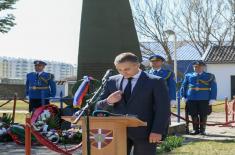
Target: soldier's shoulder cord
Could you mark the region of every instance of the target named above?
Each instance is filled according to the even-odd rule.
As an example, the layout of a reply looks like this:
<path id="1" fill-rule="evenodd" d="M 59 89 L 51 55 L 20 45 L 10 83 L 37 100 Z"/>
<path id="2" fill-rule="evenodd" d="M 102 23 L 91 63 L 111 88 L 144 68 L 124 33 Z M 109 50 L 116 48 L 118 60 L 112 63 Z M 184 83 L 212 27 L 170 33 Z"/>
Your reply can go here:
<path id="1" fill-rule="evenodd" d="M 50 73 L 46 73 L 50 76 L 47 78 L 45 78 L 41 76 L 39 78 L 44 82 L 47 84 L 48 84 L 48 81 L 54 78 L 54 75 Z"/>
<path id="2" fill-rule="evenodd" d="M 210 82 L 214 80 L 215 78 L 214 74 L 208 73 L 207 73 L 209 76 L 209 80 L 206 81 L 209 82 Z"/>
<path id="3" fill-rule="evenodd" d="M 214 80 L 214 75 L 210 73 L 205 73 L 208 74 L 209 78 L 208 80 L 203 80 L 201 79 L 198 81 L 206 85 L 209 85 L 210 82 Z"/>
<path id="4" fill-rule="evenodd" d="M 171 77 L 172 73 L 171 71 L 167 70 L 166 70 L 168 73 L 166 77 L 163 79 L 167 80 Z"/>

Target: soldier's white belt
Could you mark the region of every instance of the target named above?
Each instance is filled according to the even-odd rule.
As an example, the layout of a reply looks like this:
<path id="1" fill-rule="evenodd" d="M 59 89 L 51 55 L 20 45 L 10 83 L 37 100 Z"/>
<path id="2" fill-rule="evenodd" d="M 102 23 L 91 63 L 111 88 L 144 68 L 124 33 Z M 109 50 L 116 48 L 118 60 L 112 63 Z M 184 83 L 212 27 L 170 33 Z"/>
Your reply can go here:
<path id="1" fill-rule="evenodd" d="M 45 90 L 50 88 L 48 87 L 42 87 L 32 86 L 34 87 L 30 87 L 30 89 L 35 90 Z"/>
<path id="2" fill-rule="evenodd" d="M 210 88 L 203 88 L 195 87 L 191 87 L 188 89 L 197 90 L 195 91 L 204 90 L 210 90 Z"/>

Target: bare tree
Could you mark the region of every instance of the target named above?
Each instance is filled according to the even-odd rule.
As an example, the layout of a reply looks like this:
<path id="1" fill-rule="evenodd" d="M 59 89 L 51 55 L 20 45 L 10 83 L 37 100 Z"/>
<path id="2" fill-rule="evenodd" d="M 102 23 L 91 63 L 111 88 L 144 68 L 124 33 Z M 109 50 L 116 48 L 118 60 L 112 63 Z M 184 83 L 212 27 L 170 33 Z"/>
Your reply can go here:
<path id="1" fill-rule="evenodd" d="M 225 19 L 226 21 L 227 19 L 228 23 L 230 23 L 231 27 L 230 32 L 231 36 L 230 34 L 231 38 L 231 46 L 235 46 L 235 0 L 229 0 L 225 1 L 227 2 L 227 7 L 229 11 L 230 9 L 230 16 L 227 17 L 226 15 L 222 15 Z"/>
<path id="2" fill-rule="evenodd" d="M 167 58 L 167 62 L 172 65 L 172 59 L 170 50 L 168 44 L 168 40 L 169 36 L 165 35 L 164 36 L 164 31 L 168 29 L 170 24 L 167 15 L 167 9 L 168 2 L 163 0 L 132 0 L 133 7 L 132 7 L 134 18 L 135 23 L 138 35 L 141 41 L 142 40 L 147 39 L 158 43 L 161 45 L 164 50 L 165 54 Z M 141 44 L 141 47 L 146 51 L 145 55 L 152 55 L 154 52 L 143 44 Z"/>
<path id="3" fill-rule="evenodd" d="M 173 1 L 163 0 L 132 0 L 133 8 L 133 13 L 137 31 L 139 36 L 140 40 L 150 40 L 158 43 L 163 48 L 168 61 L 168 63 L 172 63 L 172 59 L 170 50 L 168 42 L 169 36 L 164 35 L 164 31 L 168 29 L 173 29 L 177 33 L 178 41 L 179 39 L 181 44 L 186 42 L 193 46 L 198 52 L 202 56 L 209 46 L 214 45 L 230 45 L 234 46 L 235 38 L 235 0 L 177 0 Z M 153 54 L 154 51 L 143 44 L 140 45 L 147 52 L 143 53 L 147 55 Z"/>
<path id="4" fill-rule="evenodd" d="M 210 45 L 220 45 L 218 46 L 225 45 L 229 41 L 231 41 L 231 34 L 233 27 L 231 21 L 233 20 L 230 14 L 230 9 L 227 8 L 233 8 L 229 5 L 232 3 L 234 4 L 234 0 L 223 0 L 181 0 L 179 14 L 171 13 L 174 17 L 173 19 L 174 25 L 183 38 L 189 42 L 194 48 L 196 48 L 200 55 L 204 53 Z"/>

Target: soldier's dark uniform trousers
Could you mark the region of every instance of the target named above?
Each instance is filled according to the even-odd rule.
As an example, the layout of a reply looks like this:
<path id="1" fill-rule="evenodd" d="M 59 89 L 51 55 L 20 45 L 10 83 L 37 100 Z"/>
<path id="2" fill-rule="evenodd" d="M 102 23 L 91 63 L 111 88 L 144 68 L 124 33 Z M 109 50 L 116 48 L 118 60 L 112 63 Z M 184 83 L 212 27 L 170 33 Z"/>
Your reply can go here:
<path id="1" fill-rule="evenodd" d="M 216 100 L 217 92 L 217 85 L 215 80 L 215 76 L 211 73 L 203 72 L 201 74 L 195 73 L 197 72 L 193 72 L 185 75 L 185 77 L 182 83 L 181 91 L 180 92 L 182 97 L 186 99 L 186 106 L 188 109 L 189 115 L 191 115 L 193 122 L 193 128 L 194 132 L 192 134 L 200 134 L 204 135 L 205 133 L 207 119 L 207 115 L 211 114 L 212 109 L 210 105 L 209 106 L 209 101 Z"/>
<path id="2" fill-rule="evenodd" d="M 54 97 L 56 93 L 56 85 L 54 81 L 54 75 L 50 73 L 44 72 L 39 73 L 35 72 L 30 72 L 32 73 L 27 74 L 26 87 L 26 95 L 29 96 L 29 110 L 30 112 L 43 105 L 45 105 L 49 104 L 49 97 Z M 37 62 L 40 63 L 42 62 Z M 35 63 L 37 63 L 36 61 Z"/>

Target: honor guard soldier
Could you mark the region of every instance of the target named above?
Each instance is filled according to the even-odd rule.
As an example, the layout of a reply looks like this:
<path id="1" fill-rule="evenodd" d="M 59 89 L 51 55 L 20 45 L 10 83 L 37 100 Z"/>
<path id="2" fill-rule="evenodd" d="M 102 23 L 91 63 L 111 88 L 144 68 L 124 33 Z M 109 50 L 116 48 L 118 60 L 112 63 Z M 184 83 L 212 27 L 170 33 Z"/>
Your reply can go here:
<path id="1" fill-rule="evenodd" d="M 162 56 L 158 55 L 154 55 L 150 57 L 149 58 L 151 68 L 148 73 L 158 76 L 164 79 L 165 80 L 167 85 L 170 98 L 170 102 L 171 106 L 175 106 L 176 104 L 176 84 L 175 77 L 174 73 L 169 70 L 163 69 L 162 66 L 164 64 L 165 60 Z M 163 134 L 163 139 L 166 138 L 167 135 L 170 122 L 170 118 L 169 117 L 169 122 L 164 135 Z"/>
<path id="2" fill-rule="evenodd" d="M 217 94 L 217 86 L 216 82 L 215 77 L 213 74 L 205 72 L 205 70 L 206 64 L 202 61 L 195 61 L 193 64 L 194 72 L 186 74 L 182 83 L 181 90 L 180 89 L 181 96 L 183 101 L 186 102 L 186 107 L 188 111 L 192 118 L 193 124 L 193 129 L 194 131 L 190 134 L 194 135 L 198 134 L 205 135 L 205 131 L 206 127 L 207 117 L 211 112 L 212 111 L 211 106 L 215 103 Z"/>
<path id="3" fill-rule="evenodd" d="M 30 97 L 29 98 L 29 112 L 31 112 L 33 111 L 40 106 L 49 104 L 49 97 L 54 97 L 56 93 L 56 85 L 54 79 L 54 75 L 43 71 L 46 65 L 47 65 L 45 62 L 37 60 L 38 61 L 34 61 L 35 68 L 35 72 L 28 73 L 27 75 L 26 84 L 26 96 Z"/>

